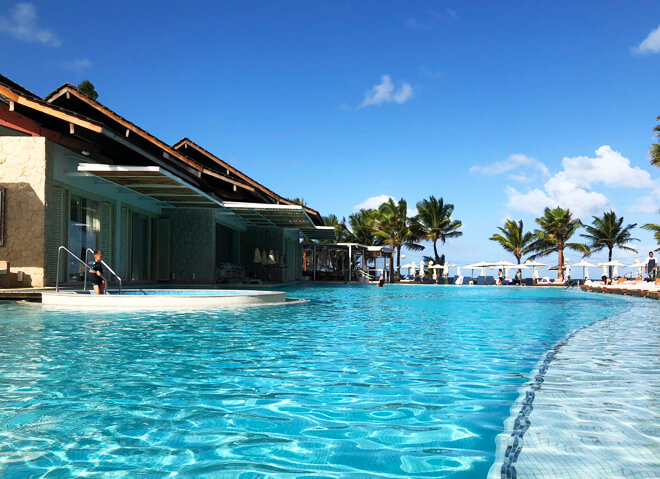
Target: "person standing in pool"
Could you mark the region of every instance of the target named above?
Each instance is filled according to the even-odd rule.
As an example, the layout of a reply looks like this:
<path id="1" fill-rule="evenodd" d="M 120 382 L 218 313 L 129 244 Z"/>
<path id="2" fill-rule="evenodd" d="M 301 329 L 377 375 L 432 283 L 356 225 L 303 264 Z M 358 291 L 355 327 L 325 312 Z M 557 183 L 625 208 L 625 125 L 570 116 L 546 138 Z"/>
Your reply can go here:
<path id="1" fill-rule="evenodd" d="M 103 254 L 101 250 L 96 250 L 94 253 L 94 261 L 90 270 L 89 269 L 89 274 L 92 275 L 91 281 L 93 285 L 94 294 L 105 294 L 105 281 L 103 277 L 103 268 L 102 264 Z"/>
<path id="2" fill-rule="evenodd" d="M 378 287 L 384 287 L 385 285 L 384 275 L 383 277 L 382 273 L 379 277 L 378 283 Z"/>
<path id="3" fill-rule="evenodd" d="M 655 280 L 658 267 L 657 262 L 652 251 L 651 250 L 645 266 L 645 270 L 651 280 Z"/>

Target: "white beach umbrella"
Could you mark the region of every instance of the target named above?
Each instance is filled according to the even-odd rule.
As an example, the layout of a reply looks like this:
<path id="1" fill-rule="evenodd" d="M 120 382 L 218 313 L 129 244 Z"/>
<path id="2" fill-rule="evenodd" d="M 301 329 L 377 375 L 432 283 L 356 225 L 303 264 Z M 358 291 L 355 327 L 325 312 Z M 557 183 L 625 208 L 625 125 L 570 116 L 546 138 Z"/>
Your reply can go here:
<path id="1" fill-rule="evenodd" d="M 585 280 L 589 279 L 589 272 L 588 267 L 593 267 L 597 265 L 588 262 L 583 259 L 581 261 L 573 265 L 575 267 L 583 267 L 583 276 Z"/>
<path id="2" fill-rule="evenodd" d="M 449 265 L 446 261 L 444 265 L 443 273 L 445 277 L 448 277 L 449 273 Z"/>
<path id="3" fill-rule="evenodd" d="M 607 268 L 611 266 L 612 268 L 613 266 L 613 276 L 618 276 L 618 268 L 620 267 L 625 268 L 624 264 L 617 260 L 612 260 L 612 261 L 601 263 L 604 269 L 604 275 L 608 275 Z"/>
<path id="4" fill-rule="evenodd" d="M 461 276 L 461 267 L 458 267 L 457 270 L 457 276 Z"/>
<path id="5" fill-rule="evenodd" d="M 433 279 L 437 281 L 438 277 L 438 270 L 443 268 L 443 266 L 439 264 L 434 264 L 429 266 L 430 267 L 428 268 L 433 270 Z"/>
<path id="6" fill-rule="evenodd" d="M 424 278 L 425 274 L 425 269 L 424 271 L 425 266 L 423 261 L 420 261 L 420 273 L 419 271 L 420 278 Z"/>
<path id="7" fill-rule="evenodd" d="M 540 277 L 540 276 L 538 268 L 548 266 L 547 264 L 531 260 L 527 260 L 524 264 L 528 267 L 533 267 L 533 273 L 532 278 L 536 280 Z"/>
<path id="8" fill-rule="evenodd" d="M 511 262 L 506 260 L 502 260 L 492 263 L 488 265 L 504 269 L 505 278 L 509 276 L 509 269 L 516 266 L 516 263 Z"/>
<path id="9" fill-rule="evenodd" d="M 548 266 L 547 264 L 529 260 L 527 260 L 524 264 L 525 266 L 532 267 L 541 267 Z"/>
<path id="10" fill-rule="evenodd" d="M 642 277 L 643 275 L 643 269 L 644 263 L 639 260 L 640 259 L 635 259 L 633 264 L 632 264 L 626 267 L 631 268 L 637 268 L 638 270 L 638 277 Z"/>
<path id="11" fill-rule="evenodd" d="M 471 271 L 471 276 L 473 276 L 473 273 L 475 269 L 480 269 L 480 267 L 477 262 L 473 264 L 470 264 L 465 266 L 464 268 L 472 270 Z"/>

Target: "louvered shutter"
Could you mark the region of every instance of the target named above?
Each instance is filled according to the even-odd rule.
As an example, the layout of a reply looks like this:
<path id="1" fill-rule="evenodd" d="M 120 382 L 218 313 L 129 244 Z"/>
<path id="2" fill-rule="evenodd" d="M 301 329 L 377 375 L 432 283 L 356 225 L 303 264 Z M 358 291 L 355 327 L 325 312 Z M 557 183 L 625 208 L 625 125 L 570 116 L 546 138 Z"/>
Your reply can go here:
<path id="1" fill-rule="evenodd" d="M 64 220 L 63 216 L 65 211 L 64 204 L 64 190 L 58 186 L 52 186 L 47 190 L 45 214 L 45 273 L 45 282 L 49 285 L 54 285 L 56 280 L 58 257 L 58 248 L 64 244 L 63 225 Z M 63 280 L 66 262 L 63 261 L 61 267 L 61 275 L 60 280 Z"/>
<path id="2" fill-rule="evenodd" d="M 119 275 L 123 278 L 129 278 L 130 250 L 129 233 L 130 213 L 128 208 L 122 207 L 120 211 L 120 244 L 119 259 L 118 263 L 120 267 Z"/>
<path id="3" fill-rule="evenodd" d="M 111 202 L 103 201 L 100 206 L 100 238 L 99 247 L 102 252 L 103 250 L 104 260 L 111 268 L 115 269 L 114 257 L 113 238 L 112 206 Z"/>
<path id="4" fill-rule="evenodd" d="M 157 220 L 157 249 L 156 253 L 157 263 L 157 281 L 167 281 L 170 279 L 171 271 L 171 224 L 169 219 L 165 218 L 161 218 Z"/>

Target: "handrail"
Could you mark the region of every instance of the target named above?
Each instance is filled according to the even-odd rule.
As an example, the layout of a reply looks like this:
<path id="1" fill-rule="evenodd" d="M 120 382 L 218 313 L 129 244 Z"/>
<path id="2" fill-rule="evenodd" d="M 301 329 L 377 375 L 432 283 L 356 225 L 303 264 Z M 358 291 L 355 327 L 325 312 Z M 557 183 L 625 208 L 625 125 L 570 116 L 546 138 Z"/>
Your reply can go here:
<path id="1" fill-rule="evenodd" d="M 102 260 L 101 259 L 101 264 L 106 267 L 111 274 L 117 279 L 118 283 L 118 294 L 121 294 L 122 290 L 122 280 L 113 269 Z M 88 247 L 85 252 L 85 264 L 88 265 L 88 257 L 90 251 L 93 255 L 95 251 Z M 87 273 L 84 278 L 84 288 L 86 291 Z"/>
<path id="2" fill-rule="evenodd" d="M 58 249 L 58 259 L 56 273 L 56 292 L 59 292 L 59 285 L 61 257 L 61 251 L 64 250 L 71 256 L 84 266 L 87 268 L 87 264 L 81 259 L 68 249 L 64 246 L 60 246 Z"/>

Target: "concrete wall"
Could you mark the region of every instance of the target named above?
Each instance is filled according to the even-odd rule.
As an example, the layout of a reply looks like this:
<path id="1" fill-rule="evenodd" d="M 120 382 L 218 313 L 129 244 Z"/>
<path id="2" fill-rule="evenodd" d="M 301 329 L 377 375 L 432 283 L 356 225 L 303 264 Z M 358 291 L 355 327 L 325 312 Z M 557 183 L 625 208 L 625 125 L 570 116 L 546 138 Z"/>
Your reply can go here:
<path id="1" fill-rule="evenodd" d="M 172 254 L 171 271 L 176 275 L 172 282 L 181 283 L 193 282 L 198 283 L 213 283 L 215 279 L 215 236 L 216 232 L 215 221 L 215 210 L 211 208 L 172 208 L 163 210 L 163 216 L 171 219 L 171 248 Z"/>
<path id="2" fill-rule="evenodd" d="M 0 260 L 9 261 L 13 272 L 22 271 L 28 275 L 31 286 L 39 287 L 44 285 L 45 212 L 46 192 L 46 139 L 42 137 L 0 136 L 0 185 L 7 187 L 6 202 L 6 228 L 7 235 L 5 245 L 0 247 Z"/>

